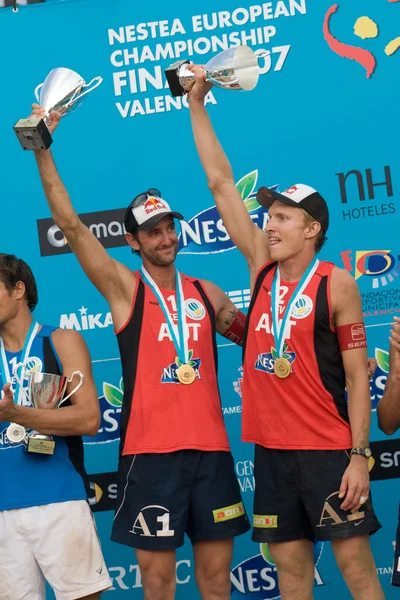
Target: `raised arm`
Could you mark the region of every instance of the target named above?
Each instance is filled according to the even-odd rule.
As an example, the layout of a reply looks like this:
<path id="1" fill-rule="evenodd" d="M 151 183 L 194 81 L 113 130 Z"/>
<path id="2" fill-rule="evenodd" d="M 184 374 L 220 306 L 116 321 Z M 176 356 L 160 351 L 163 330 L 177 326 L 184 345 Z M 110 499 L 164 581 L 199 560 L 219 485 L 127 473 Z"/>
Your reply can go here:
<path id="1" fill-rule="evenodd" d="M 45 435 L 71 436 L 76 435 L 96 435 L 100 421 L 100 411 L 96 388 L 93 378 L 90 356 L 86 345 L 82 337 L 78 332 L 70 330 L 56 330 L 52 335 L 52 340 L 61 362 L 63 375 L 69 377 L 76 371 L 81 371 L 84 376 L 84 384 L 70 399 L 71 405 L 52 410 L 40 409 L 14 404 L 10 384 L 4 385 L 5 395 L 0 404 L 0 421 L 7 421 L 14 422 Z M 79 381 L 76 375 L 72 382 L 68 385 L 67 392 L 72 391 Z"/>
<path id="2" fill-rule="evenodd" d="M 125 299 L 129 301 L 132 297 L 136 281 L 132 272 L 120 263 L 112 259 L 93 233 L 85 226 L 79 218 L 72 204 L 69 196 L 56 167 L 52 154 L 50 150 L 34 151 L 45 195 L 55 222 L 62 231 L 86 274 L 99 291 L 109 302 L 114 304 Z M 52 112 L 49 131 L 53 133 L 62 115 Z M 45 111 L 38 106 L 34 105 L 33 115 L 43 117 Z"/>
<path id="3" fill-rule="evenodd" d="M 394 434 L 400 426 L 400 319 L 395 317 L 392 327 L 390 338 L 389 367 L 389 373 L 385 387 L 384 394 L 378 405 L 377 411 L 378 413 L 378 423 L 381 430 L 388 435 Z"/>
<path id="4" fill-rule="evenodd" d="M 189 94 L 189 105 L 194 138 L 197 150 L 219 213 L 232 240 L 245 257 L 251 271 L 256 272 L 269 258 L 268 240 L 265 233 L 252 221 L 235 184 L 231 166 L 215 133 L 204 105 L 204 99 L 210 88 L 204 79 L 204 69 L 196 67 L 196 82 Z"/>

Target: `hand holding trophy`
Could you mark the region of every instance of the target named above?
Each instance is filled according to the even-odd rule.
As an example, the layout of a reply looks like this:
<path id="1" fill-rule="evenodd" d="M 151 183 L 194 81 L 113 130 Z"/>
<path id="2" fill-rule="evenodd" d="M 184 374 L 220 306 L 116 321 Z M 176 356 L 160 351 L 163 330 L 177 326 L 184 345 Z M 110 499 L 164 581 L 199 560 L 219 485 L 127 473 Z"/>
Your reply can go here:
<path id="1" fill-rule="evenodd" d="M 17 370 L 24 365 L 20 363 L 14 369 L 14 376 L 17 382 L 32 405 L 36 408 L 48 410 L 58 408 L 75 393 L 80 389 L 84 382 L 84 375 L 79 371 L 74 372 L 69 379 L 65 376 L 38 372 L 29 372 L 29 394 L 24 389 L 23 384 L 18 375 Z M 49 455 L 54 454 L 55 448 L 55 442 L 52 436 L 41 434 L 36 431 L 32 431 L 27 437 L 25 428 L 12 422 L 7 430 L 7 436 L 12 442 L 17 443 L 24 441 L 25 449 L 28 453 L 35 453 Z M 64 397 L 67 385 L 77 374 L 79 381 L 75 388 L 66 396 Z"/>
<path id="2" fill-rule="evenodd" d="M 86 84 L 84 79 L 77 73 L 69 69 L 63 67 L 53 69 L 46 78 L 43 84 L 38 85 L 35 90 L 35 97 L 44 111 L 32 115 L 27 119 L 21 119 L 14 125 L 14 130 L 24 150 L 47 150 L 53 142 L 51 135 L 61 116 L 69 114 L 81 104 L 83 96 L 94 90 L 103 81 L 101 77 L 95 77 L 90 83 Z"/>
<path id="3" fill-rule="evenodd" d="M 214 56 L 204 67 L 204 80 L 217 87 L 232 90 L 242 90 L 249 91 L 255 88 L 258 82 L 260 70 L 258 60 L 266 55 L 266 51 L 261 49 L 254 51 L 248 46 L 243 45 L 230 48 Z M 171 65 L 165 72 L 170 89 L 173 96 L 181 96 L 190 91 L 194 84 L 195 78 L 193 67 L 189 60 L 181 60 Z"/>

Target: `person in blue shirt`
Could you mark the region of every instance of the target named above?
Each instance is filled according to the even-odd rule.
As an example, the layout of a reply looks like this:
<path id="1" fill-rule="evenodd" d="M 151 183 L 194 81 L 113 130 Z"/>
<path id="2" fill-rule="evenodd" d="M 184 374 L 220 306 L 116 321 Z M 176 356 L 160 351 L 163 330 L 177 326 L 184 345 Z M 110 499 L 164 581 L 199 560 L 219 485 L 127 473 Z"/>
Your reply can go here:
<path id="1" fill-rule="evenodd" d="M 38 297 L 35 279 L 29 266 L 22 260 L 8 254 L 0 254 L 0 388 L 2 395 L 0 408 L 0 597 L 15 600 L 45 600 L 45 580 L 52 587 L 58 600 L 99 600 L 100 592 L 112 586 L 102 554 L 93 518 L 87 500 L 82 435 L 96 435 L 99 426 L 100 414 L 96 388 L 92 376 L 90 355 L 83 339 L 78 332 L 39 324 L 32 316 Z M 32 407 L 29 391 L 29 381 L 32 373 L 46 373 L 71 377 L 76 370 L 83 374 L 84 383 L 60 409 L 49 410 Z M 55 442 L 54 452 L 47 455 L 27 450 L 27 440 L 38 433 Z M 67 387 L 67 394 L 77 386 L 79 378 L 76 374 Z"/>

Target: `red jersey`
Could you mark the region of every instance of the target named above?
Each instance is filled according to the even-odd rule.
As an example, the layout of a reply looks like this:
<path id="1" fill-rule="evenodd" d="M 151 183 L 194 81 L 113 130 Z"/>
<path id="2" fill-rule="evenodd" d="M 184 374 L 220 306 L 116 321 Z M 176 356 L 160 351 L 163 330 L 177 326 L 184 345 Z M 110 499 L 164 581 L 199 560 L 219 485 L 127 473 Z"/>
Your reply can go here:
<path id="1" fill-rule="evenodd" d="M 116 333 L 120 351 L 123 372 L 124 398 L 121 419 L 121 442 L 122 454 L 166 453 L 184 449 L 193 449 L 209 451 L 229 451 L 229 444 L 224 424 L 217 380 L 217 357 L 215 312 L 212 304 L 200 281 L 182 275 L 182 281 L 187 327 L 189 333 L 188 346 L 190 361 L 196 373 L 195 381 L 189 385 L 181 384 L 177 377 L 177 353 L 169 333 L 164 314 L 153 291 L 141 278 L 140 273 L 135 273 L 138 279 L 131 314 L 126 324 Z M 175 323 L 177 322 L 176 292 L 160 289 Z"/>
<path id="2" fill-rule="evenodd" d="M 336 332 L 332 326 L 332 315 L 330 293 L 330 279 L 334 265 L 322 261 L 293 308 L 287 330 L 285 356 L 291 364 L 291 374 L 285 379 L 278 378 L 273 371 L 275 343 L 272 330 L 271 293 L 277 263 L 267 263 L 258 273 L 247 320 L 247 328 L 244 346 L 244 368 L 242 388 L 243 404 L 242 414 L 243 422 L 243 441 L 259 444 L 267 448 L 284 449 L 345 449 L 353 447 L 345 395 L 345 373 Z M 298 282 L 281 281 L 279 296 L 279 314 L 281 319 Z"/>

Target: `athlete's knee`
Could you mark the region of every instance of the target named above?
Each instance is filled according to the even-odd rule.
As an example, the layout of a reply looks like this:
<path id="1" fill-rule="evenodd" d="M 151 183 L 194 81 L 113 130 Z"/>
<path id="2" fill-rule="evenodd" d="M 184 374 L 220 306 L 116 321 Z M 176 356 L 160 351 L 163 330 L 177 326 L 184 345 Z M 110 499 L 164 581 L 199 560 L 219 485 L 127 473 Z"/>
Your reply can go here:
<path id="1" fill-rule="evenodd" d="M 142 574 L 142 581 L 144 592 L 144 596 L 145 600 L 168 600 L 174 597 L 175 587 L 176 584 L 175 579 L 175 573 L 172 574 L 162 571 L 149 570 Z"/>
<path id="2" fill-rule="evenodd" d="M 350 538 L 343 540 L 332 541 L 332 545 L 338 566 L 343 576 L 347 583 L 355 587 L 362 586 L 368 579 L 377 577 L 374 560 L 372 554 L 369 542 L 369 537 L 364 536 L 360 537 Z"/>
<path id="3" fill-rule="evenodd" d="M 141 574 L 145 600 L 168 600 L 174 597 L 174 593 L 176 584 L 175 563 L 175 551 L 162 552 L 137 550 L 136 554 L 138 561 Z"/>
<path id="4" fill-rule="evenodd" d="M 285 597 L 290 596 L 298 590 L 302 592 L 299 596 L 295 595 L 293 597 L 308 598 L 311 592 L 314 580 L 313 544 L 307 540 L 299 540 L 291 542 L 269 544 L 269 550 L 276 566 L 278 574 L 280 589 L 285 593 Z"/>
<path id="5" fill-rule="evenodd" d="M 225 562 L 221 563 L 218 561 L 208 561 L 200 564 L 201 565 L 196 565 L 195 570 L 196 581 L 200 590 L 202 591 L 203 596 L 211 599 L 228 598 L 230 595 L 231 584 L 230 583 L 230 571 Z"/>
<path id="6" fill-rule="evenodd" d="M 275 543 L 269 544 L 269 550 L 276 566 L 278 571 L 291 573 L 295 577 L 303 578 L 311 568 L 313 573 L 313 564 L 312 543 L 305 540 L 299 540 L 293 542 Z"/>
<path id="7" fill-rule="evenodd" d="M 346 560 L 338 561 L 338 565 L 345 580 L 349 584 L 355 587 L 363 586 L 371 576 L 376 577 L 376 571 L 372 560 L 365 562 L 361 557 L 353 556 Z"/>

